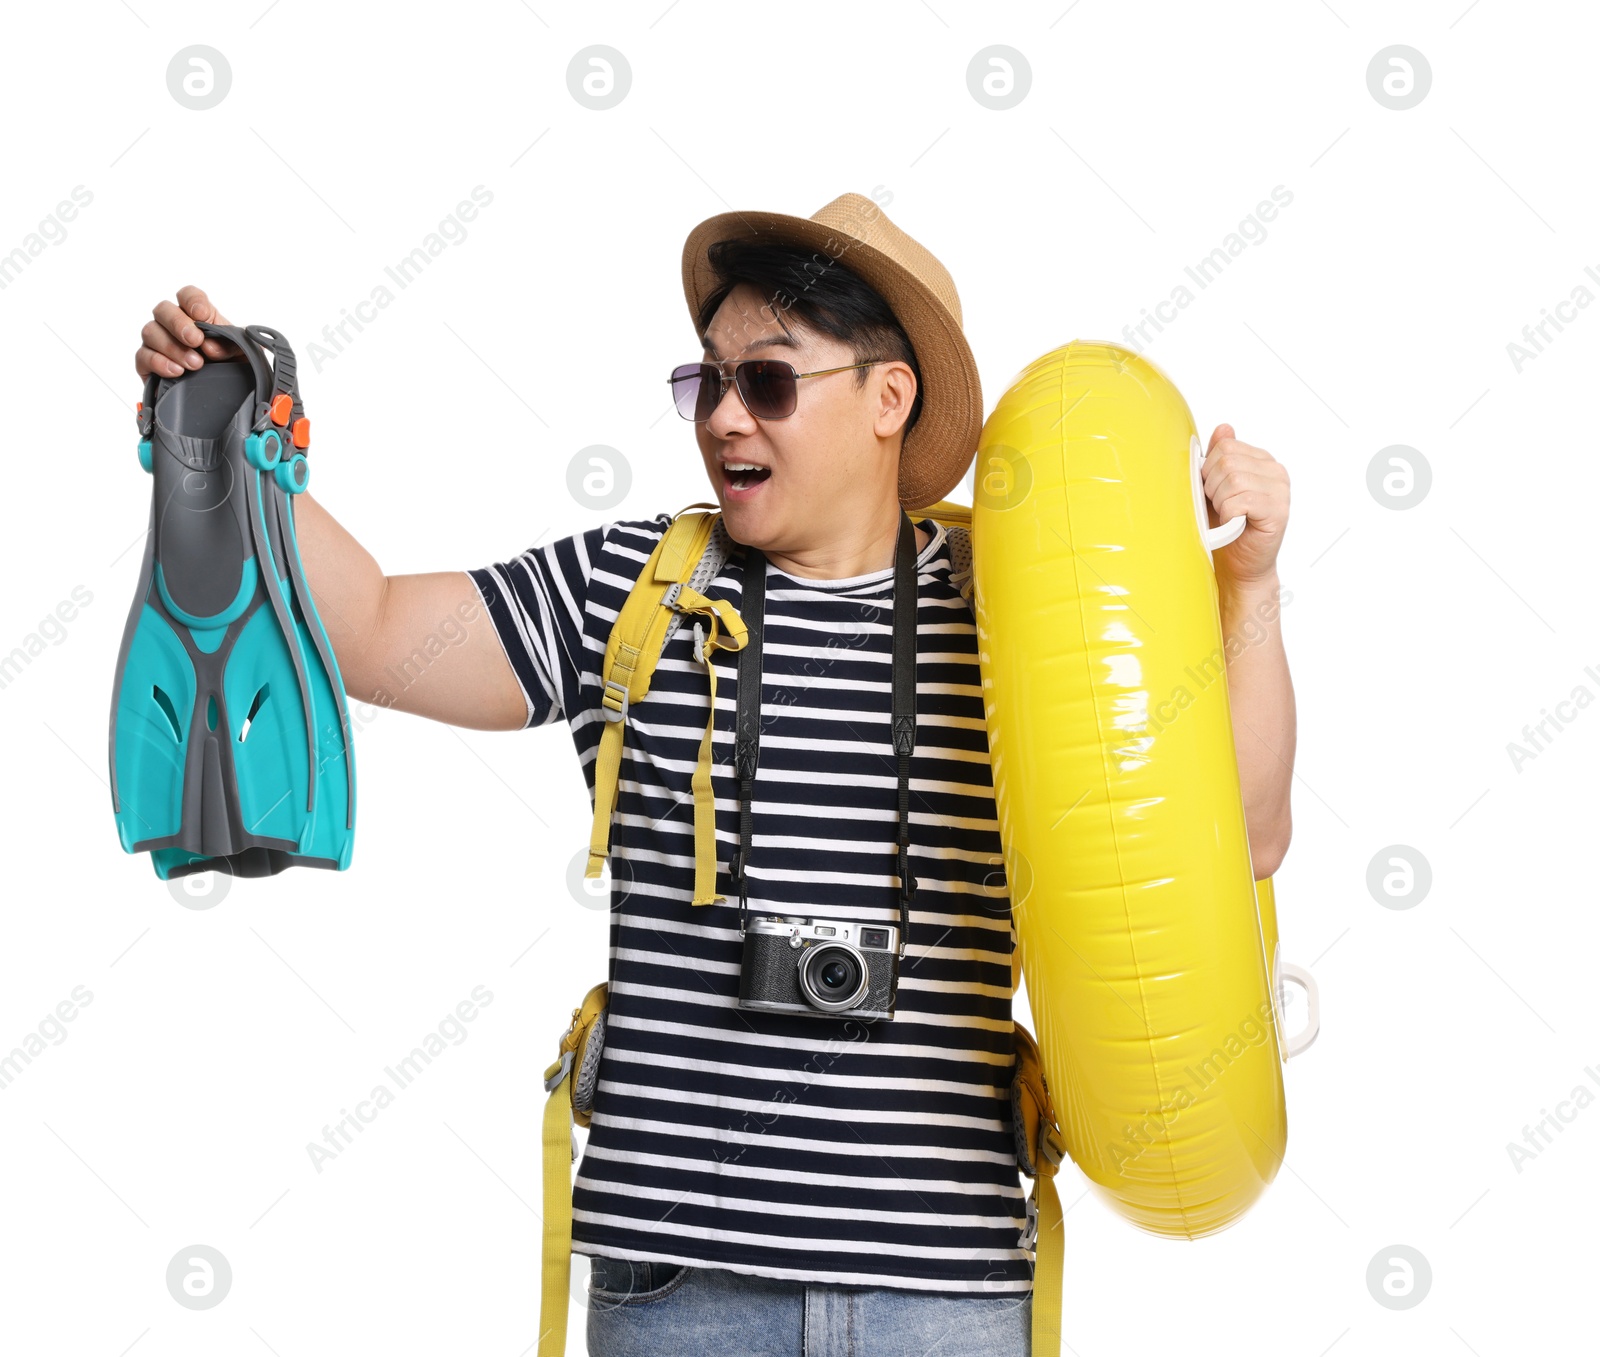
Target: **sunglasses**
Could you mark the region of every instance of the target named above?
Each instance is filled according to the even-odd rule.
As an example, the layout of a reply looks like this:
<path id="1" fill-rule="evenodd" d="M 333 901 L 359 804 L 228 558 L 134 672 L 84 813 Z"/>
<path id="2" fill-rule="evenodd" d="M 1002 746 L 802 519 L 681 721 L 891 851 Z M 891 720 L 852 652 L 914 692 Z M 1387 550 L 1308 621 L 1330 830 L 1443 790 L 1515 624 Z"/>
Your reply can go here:
<path id="1" fill-rule="evenodd" d="M 792 365 L 780 360 L 745 360 L 735 363 L 732 377 L 727 375 L 720 364 L 703 362 L 682 365 L 674 369 L 670 378 L 675 408 L 684 419 L 698 423 L 708 421 L 721 402 L 731 380 L 750 415 L 763 420 L 783 419 L 793 414 L 797 406 L 797 384 L 799 380 L 872 366 L 889 360 L 881 359 L 799 374 Z"/>

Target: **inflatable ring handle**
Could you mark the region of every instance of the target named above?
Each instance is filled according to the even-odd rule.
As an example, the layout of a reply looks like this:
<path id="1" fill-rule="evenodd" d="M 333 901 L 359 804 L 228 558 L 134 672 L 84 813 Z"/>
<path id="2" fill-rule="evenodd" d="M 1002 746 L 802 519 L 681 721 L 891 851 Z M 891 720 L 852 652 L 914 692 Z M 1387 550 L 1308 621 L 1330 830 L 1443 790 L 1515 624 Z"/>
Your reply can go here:
<path id="1" fill-rule="evenodd" d="M 1209 553 L 1229 544 L 1242 534 L 1247 524 L 1246 515 L 1236 515 L 1225 523 L 1213 528 L 1208 523 L 1207 504 L 1201 474 L 1205 453 L 1197 434 L 1191 437 L 1191 478 L 1197 522 L 1200 530 L 1202 541 Z"/>
<path id="2" fill-rule="evenodd" d="M 1281 980 L 1299 984 L 1306 994 L 1308 1003 L 1308 1020 L 1303 1030 L 1285 1041 L 1285 1060 L 1290 1059 L 1306 1050 L 1314 1041 L 1320 1029 L 1319 992 L 1317 983 L 1308 970 L 1294 963 L 1282 963 L 1281 968 Z"/>
<path id="3" fill-rule="evenodd" d="M 1246 515 L 1239 514 L 1220 526 L 1213 528 L 1208 527 L 1203 530 L 1207 551 L 1213 551 L 1234 541 L 1242 534 L 1247 524 Z"/>

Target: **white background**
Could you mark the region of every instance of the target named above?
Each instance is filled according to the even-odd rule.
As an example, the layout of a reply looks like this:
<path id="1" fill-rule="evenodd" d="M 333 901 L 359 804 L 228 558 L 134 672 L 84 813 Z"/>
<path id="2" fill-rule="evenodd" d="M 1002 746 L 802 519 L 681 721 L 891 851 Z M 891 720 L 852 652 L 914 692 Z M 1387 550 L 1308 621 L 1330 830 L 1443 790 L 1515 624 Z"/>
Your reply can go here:
<path id="1" fill-rule="evenodd" d="M 1600 709 L 1588 705 L 1520 772 L 1507 745 L 1579 686 L 1600 695 L 1594 580 L 1597 306 L 1585 310 L 1519 373 L 1506 345 L 1600 269 L 1593 147 L 1597 26 L 1587 7 L 1461 0 L 1197 5 L 878 3 L 372 6 L 92 0 L 9 10 L 0 252 L 23 246 L 79 184 L 93 201 L 0 290 L 0 368 L 10 465 L 0 652 L 23 645 L 77 588 L 91 597 L 0 693 L 7 768 L 0 1050 L 11 1049 L 80 985 L 93 1000 L 0 1096 L 5 1199 L 0 1265 L 8 1353 L 524 1354 L 536 1338 L 539 1075 L 570 1006 L 603 969 L 603 913 L 574 902 L 566 870 L 589 832 L 583 784 L 565 727 L 488 736 L 358 707 L 361 814 L 353 870 L 237 883 L 218 908 L 187 909 L 115 841 L 104 770 L 111 672 L 137 570 L 148 486 L 133 457 L 136 335 L 157 299 L 198 281 L 235 321 L 274 324 L 298 343 L 316 436 L 314 491 L 392 573 L 477 566 L 613 517 L 644 517 L 710 497 L 689 428 L 667 410 L 665 372 L 696 355 L 678 278 L 683 236 L 730 206 L 808 214 L 844 190 L 890 195 L 888 213 L 952 270 L 990 408 L 1023 364 L 1072 337 L 1117 339 L 1281 184 L 1294 201 L 1146 350 L 1182 387 L 1205 434 L 1223 420 L 1290 467 L 1294 508 L 1280 564 L 1300 721 L 1293 846 L 1277 880 L 1286 957 L 1310 964 L 1323 989 L 1322 1037 L 1286 1070 L 1291 1133 L 1285 1171 L 1240 1225 L 1196 1244 L 1147 1237 L 1089 1196 L 1068 1168 L 1066 1335 L 1073 1353 L 1514 1353 L 1593 1349 L 1593 1225 L 1600 1110 L 1586 1107 L 1519 1173 L 1506 1147 L 1596 1073 L 1594 840 Z M 479 984 L 494 1000 L 448 1053 L 319 1175 L 305 1148 Z M 494 200 L 345 350 L 314 365 L 305 348 L 481 184 Z M 214 1310 L 181 1309 L 163 1281 L 175 1252 L 203 1242 L 228 1257 L 234 1286 Z M 1393 1312 L 1368 1293 L 1368 1263 L 1394 1243 L 1421 1250 L 1434 1278 L 1421 1305 Z M 167 63 L 193 43 L 222 51 L 232 68 L 227 98 L 196 112 L 168 93 Z M 1433 85 L 1408 111 L 1381 106 L 1365 79 L 1373 54 L 1399 42 L 1426 55 Z M 633 84 L 616 108 L 594 112 L 568 92 L 568 61 L 594 43 L 624 54 Z M 593 443 L 621 453 L 633 488 L 611 513 L 574 501 L 566 467 Z M 1432 890 L 1410 909 L 1381 908 L 1367 888 L 1369 863 L 1392 844 L 1431 864 Z M 1414 509 L 1388 508 L 1367 487 L 1374 454 L 1401 443 L 1427 460 L 1433 486 Z M 1005 112 L 968 93 L 967 63 L 993 43 L 1024 54 L 1032 88 Z"/>

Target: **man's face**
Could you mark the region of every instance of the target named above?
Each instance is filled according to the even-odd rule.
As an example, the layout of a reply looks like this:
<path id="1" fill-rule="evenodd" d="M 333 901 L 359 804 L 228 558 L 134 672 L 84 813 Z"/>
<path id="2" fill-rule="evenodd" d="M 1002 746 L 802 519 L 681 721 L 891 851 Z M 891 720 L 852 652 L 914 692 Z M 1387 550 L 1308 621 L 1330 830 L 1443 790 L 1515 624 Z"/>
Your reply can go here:
<path id="1" fill-rule="evenodd" d="M 731 381 L 711 419 L 695 426 L 700 452 L 732 535 L 740 542 L 773 550 L 804 546 L 820 523 L 837 522 L 845 505 L 876 496 L 863 494 L 887 477 L 891 502 L 897 475 L 894 454 L 880 443 L 903 424 L 915 387 L 911 369 L 903 363 L 869 368 L 867 385 L 858 389 L 856 372 L 840 372 L 799 381 L 795 413 L 783 419 L 762 421 L 751 415 Z M 800 373 L 846 366 L 858 361 L 847 344 L 804 327 L 790 315 L 777 316 L 751 284 L 736 285 L 718 309 L 706 334 L 705 361 L 770 358 L 788 362 Z M 742 461 L 771 469 L 769 474 L 748 489 L 738 490 L 725 466 Z"/>

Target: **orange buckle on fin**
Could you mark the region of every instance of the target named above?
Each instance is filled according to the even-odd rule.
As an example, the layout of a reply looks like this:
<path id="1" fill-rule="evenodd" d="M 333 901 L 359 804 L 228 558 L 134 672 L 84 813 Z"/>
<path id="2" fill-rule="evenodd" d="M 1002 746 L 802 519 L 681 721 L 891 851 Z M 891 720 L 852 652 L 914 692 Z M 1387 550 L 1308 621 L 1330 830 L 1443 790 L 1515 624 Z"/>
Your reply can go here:
<path id="1" fill-rule="evenodd" d="M 294 422 L 291 433 L 292 442 L 295 448 L 304 450 L 309 444 L 309 419 L 303 416 Z"/>
<path id="2" fill-rule="evenodd" d="M 287 393 L 280 393 L 273 397 L 270 407 L 270 415 L 272 422 L 280 426 L 287 426 L 292 411 L 293 401 L 291 396 Z"/>

